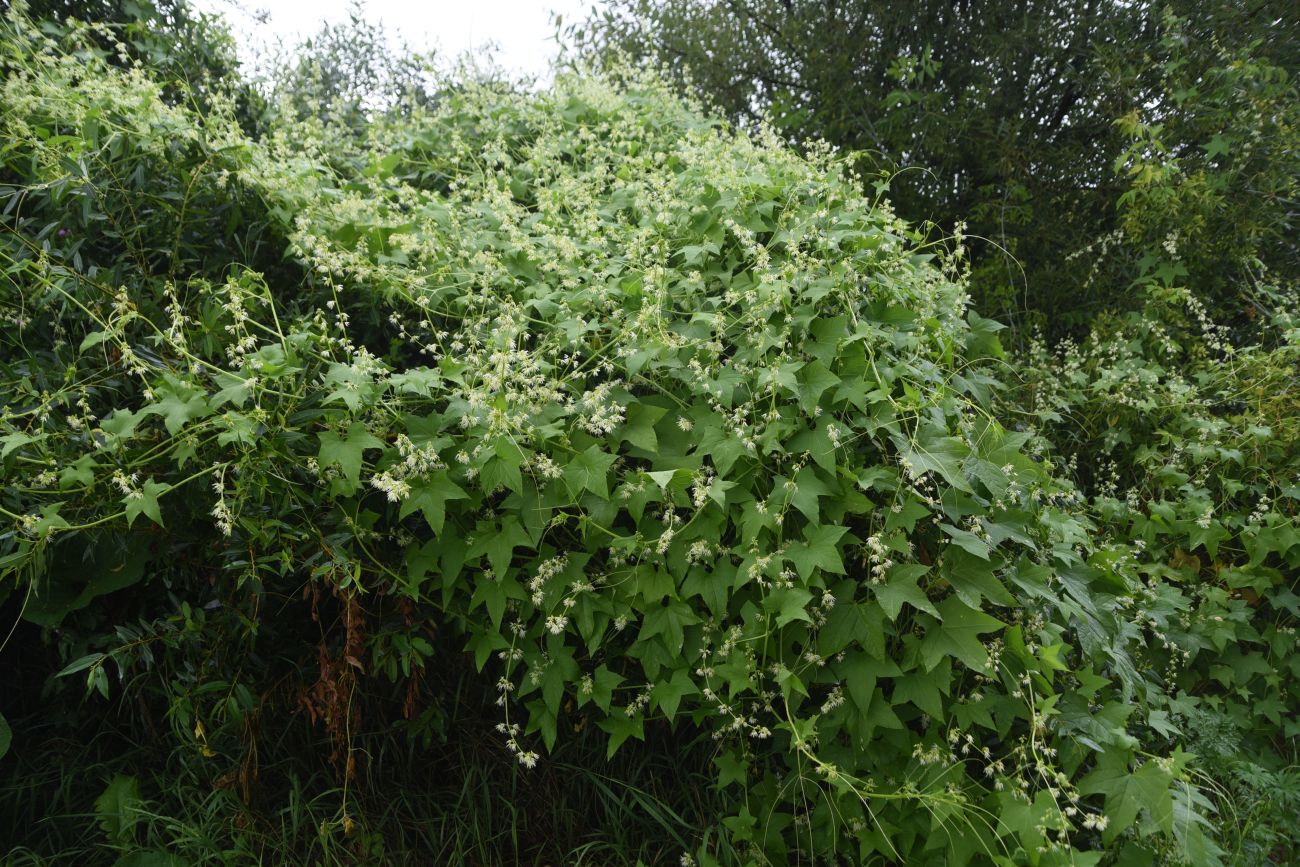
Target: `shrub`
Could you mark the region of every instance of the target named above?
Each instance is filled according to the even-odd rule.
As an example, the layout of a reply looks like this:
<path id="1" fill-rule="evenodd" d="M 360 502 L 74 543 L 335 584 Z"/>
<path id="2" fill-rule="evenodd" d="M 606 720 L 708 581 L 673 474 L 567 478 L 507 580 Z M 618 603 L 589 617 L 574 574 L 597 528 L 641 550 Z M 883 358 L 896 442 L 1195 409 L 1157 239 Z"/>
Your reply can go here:
<path id="1" fill-rule="evenodd" d="M 1033 343 L 1018 367 L 1025 378 L 1006 400 L 1035 416 L 1046 439 L 1057 443 L 1089 497 L 1115 569 L 1127 576 L 1131 592 L 1117 600 L 1139 641 L 1138 663 L 1162 683 L 1161 691 L 1149 694 L 1145 712 L 1161 743 L 1183 743 L 1200 757 L 1202 771 L 1212 776 L 1220 826 L 1238 864 L 1282 864 L 1296 857 L 1289 824 L 1300 792 L 1295 766 L 1297 676 L 1296 631 L 1300 608 L 1296 577 L 1300 562 L 1297 502 L 1300 498 L 1300 407 L 1296 385 L 1298 349 L 1294 293 L 1259 284 L 1248 294 L 1255 324 L 1235 331 L 1214 321 L 1191 289 L 1148 284 L 1146 305 L 1122 319 L 1099 322 L 1086 342 L 1062 344 L 1054 351 Z"/>
<path id="2" fill-rule="evenodd" d="M 1153 752 L 1161 722 L 1135 710 L 1160 687 L 1131 657 L 1139 638 L 1119 613 L 1138 579 L 1095 545 L 1073 486 L 991 413 L 998 326 L 967 311 L 959 250 L 920 249 L 885 204 L 868 200 L 833 150 L 799 157 L 768 134 L 745 136 L 702 116 L 652 79 L 568 78 L 538 96 L 469 83 L 399 117 L 378 117 L 360 139 L 305 120 L 248 141 L 220 104 L 206 117 L 167 104 L 140 69 L 119 70 L 14 18 L 5 34 L 4 264 L 3 441 L 4 584 L 98 702 L 145 731 L 159 697 L 177 741 L 240 780 L 266 706 L 286 691 L 326 733 L 341 780 L 360 780 L 366 756 L 354 747 L 361 726 L 398 725 L 417 740 L 437 737 L 441 696 L 421 697 L 450 634 L 499 694 L 501 744 L 526 768 L 582 728 L 604 731 L 609 755 L 657 730 L 709 751 L 730 812 L 705 828 L 682 862 L 788 862 L 823 856 L 922 863 L 1093 863 L 1119 839 L 1156 839 L 1180 852 L 1208 846 L 1183 752 Z M 155 703 L 106 705 L 121 691 Z"/>

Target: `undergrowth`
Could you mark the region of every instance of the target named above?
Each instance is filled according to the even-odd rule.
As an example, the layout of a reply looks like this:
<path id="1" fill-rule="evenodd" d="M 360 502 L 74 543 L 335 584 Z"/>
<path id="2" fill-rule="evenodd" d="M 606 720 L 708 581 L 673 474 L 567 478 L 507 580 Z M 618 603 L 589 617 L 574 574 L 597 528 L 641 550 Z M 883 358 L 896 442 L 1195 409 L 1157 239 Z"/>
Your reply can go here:
<path id="1" fill-rule="evenodd" d="M 12 775 L 0 794 L 13 863 L 532 863 L 1281 864 L 1294 857 L 1285 819 L 1296 802 L 1297 437 L 1295 296 L 1261 279 L 1246 325 L 1224 326 L 1182 281 L 1174 242 L 1138 276 L 1139 311 L 1099 322 L 1085 341 L 1006 354 L 996 324 L 971 310 L 962 236 L 934 244 L 903 223 L 831 147 L 798 154 L 767 130 L 740 132 L 699 112 L 652 74 L 570 75 L 536 95 L 493 81 L 459 80 L 393 109 L 315 116 L 286 99 L 252 136 L 234 94 L 211 88 L 199 102 L 115 45 L 113 30 L 77 24 L 42 27 L 11 11 L 2 32 L 0 302 L 8 327 L 0 337 L 1 595 L 15 627 L 3 653 L 25 660 L 4 710 Z"/>

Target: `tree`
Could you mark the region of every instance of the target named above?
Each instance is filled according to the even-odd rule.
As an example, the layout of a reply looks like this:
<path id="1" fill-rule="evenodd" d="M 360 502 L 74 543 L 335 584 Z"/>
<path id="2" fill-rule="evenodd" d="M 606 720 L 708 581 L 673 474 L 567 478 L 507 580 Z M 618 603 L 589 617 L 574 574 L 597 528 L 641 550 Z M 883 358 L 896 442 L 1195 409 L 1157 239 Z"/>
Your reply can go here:
<path id="1" fill-rule="evenodd" d="M 62 27 L 74 22 L 96 25 L 101 33 L 98 43 L 108 61 L 117 64 L 139 63 L 150 69 L 158 79 L 169 82 L 168 95 L 171 101 L 192 100 L 205 109 L 215 92 L 225 89 L 239 89 L 234 95 L 242 104 L 247 120 L 255 107 L 248 104 L 252 91 L 238 87 L 239 64 L 233 39 L 217 17 L 197 10 L 186 0 L 30 0 L 25 4 L 26 14 L 51 26 Z"/>
<path id="2" fill-rule="evenodd" d="M 270 59 L 269 97 L 279 108 L 294 117 L 329 117 L 347 127 L 359 132 L 374 111 L 403 111 L 415 104 L 427 106 L 433 102 L 439 85 L 435 81 L 432 55 L 419 52 L 404 43 L 394 44 L 384 26 L 367 20 L 362 2 L 351 4 L 347 20 L 333 25 L 326 23 L 312 36 L 282 56 Z"/>
<path id="3" fill-rule="evenodd" d="M 860 0 L 616 0 L 566 32 L 575 55 L 600 63 L 622 56 L 663 66 L 677 83 L 743 124 L 766 118 L 793 141 L 819 137 L 845 148 L 864 151 L 892 177 L 888 194 L 901 214 L 912 221 L 932 221 L 948 232 L 964 220 L 975 237 L 973 289 L 985 312 L 1008 316 L 1019 310 L 1053 311 L 1067 325 L 1116 299 L 1076 289 L 1096 277 L 1093 257 L 1069 255 L 1118 229 L 1116 203 L 1130 182 L 1114 171 L 1114 162 L 1131 142 L 1131 132 L 1114 120 L 1151 107 L 1176 110 L 1160 68 L 1164 24 L 1156 3 L 1107 0 L 1001 3 L 970 0 L 930 0 L 902 5 Z M 1280 30 L 1269 62 L 1295 68 L 1296 15 L 1283 4 L 1267 1 L 1241 11 L 1233 4 L 1181 4 L 1198 39 L 1218 35 L 1240 44 Z M 1191 41 L 1182 52 L 1183 73 L 1192 75 L 1214 63 L 1210 46 Z M 1101 282 L 1115 285 L 1122 270 Z"/>
<path id="4" fill-rule="evenodd" d="M 1222 315 L 1234 320 L 1257 313 L 1249 288 L 1255 281 L 1293 281 L 1300 272 L 1300 248 L 1295 237 L 1300 176 L 1300 96 L 1294 78 L 1300 31 L 1293 12 L 1289 19 L 1228 9 L 1218 18 L 1164 12 L 1159 43 L 1151 51 L 1160 79 L 1159 98 L 1135 107 L 1116 124 L 1129 138 L 1129 145 L 1115 161 L 1127 182 L 1117 203 L 1122 237 L 1138 258 L 1136 268 L 1140 280 L 1191 286 Z M 1227 41 L 1218 34 L 1248 32 L 1250 22 L 1260 22 L 1276 30 L 1277 38 Z M 1296 53 L 1278 52 L 1288 41 Z"/>

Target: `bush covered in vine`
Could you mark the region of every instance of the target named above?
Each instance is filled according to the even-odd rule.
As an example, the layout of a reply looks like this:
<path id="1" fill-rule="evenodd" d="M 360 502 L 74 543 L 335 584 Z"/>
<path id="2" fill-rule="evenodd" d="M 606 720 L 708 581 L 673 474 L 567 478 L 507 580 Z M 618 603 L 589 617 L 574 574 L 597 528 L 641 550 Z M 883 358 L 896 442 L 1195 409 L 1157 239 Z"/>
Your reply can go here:
<path id="1" fill-rule="evenodd" d="M 1227 857 L 1213 830 L 1225 800 L 1205 778 L 1210 723 L 1266 752 L 1294 734 L 1295 478 L 1280 487 L 1248 468 L 1294 460 L 1294 322 L 1275 345 L 1195 359 L 1207 380 L 1154 370 L 1147 352 L 1179 337 L 1149 324 L 1120 324 L 1099 342 L 1025 365 L 1008 409 L 999 326 L 969 309 L 961 240 L 925 245 L 831 148 L 800 155 L 767 132 L 742 133 L 684 103 L 653 76 L 566 77 L 539 95 L 472 80 L 344 131 L 294 110 L 251 139 L 220 90 L 198 111 L 137 63 L 110 64 L 102 33 L 77 25 L 46 33 L 14 14 L 3 31 L 3 261 L 2 593 L 45 648 L 44 688 L 170 742 L 202 778 L 256 803 L 257 763 L 275 758 L 273 717 L 294 710 L 343 790 L 333 826 L 346 858 L 379 858 L 383 832 L 347 799 L 368 784 L 375 731 L 420 750 L 459 738 L 445 671 L 462 669 L 490 699 L 493 749 L 514 764 L 519 796 L 567 743 L 595 736 L 607 759 L 644 742 L 703 762 L 712 798 L 670 857 L 683 863 L 1100 864 L 1104 857 L 1219 863 Z M 108 848 L 165 862 L 164 846 L 122 819 L 143 800 L 134 778 L 112 779 L 99 810 Z M 1016 429 L 1025 410 L 1041 420 L 1087 418 L 1082 488 L 1039 430 Z M 1228 421 L 1194 394 L 1232 402 L 1240 381 L 1256 389 Z M 38 734 L 15 726 L 13 750 L 31 749 Z M 1109 440 L 1100 426 L 1152 433 Z M 1284 763 L 1259 761 L 1258 774 L 1285 774 Z"/>
<path id="2" fill-rule="evenodd" d="M 1216 801 L 1230 863 L 1288 863 L 1296 854 L 1289 820 L 1300 801 L 1300 776 L 1296 770 L 1296 694 L 1300 687 L 1296 629 L 1300 606 L 1296 583 L 1300 554 L 1297 503 L 1300 499 L 1300 391 L 1296 387 L 1300 348 L 1295 291 L 1259 283 L 1250 294 L 1255 325 L 1238 331 L 1215 321 L 1188 287 L 1150 282 L 1144 307 L 1125 317 L 1098 323 L 1085 341 L 1051 348 L 1033 341 L 1019 367 L 1023 378 L 1005 398 L 1007 411 L 1024 411 L 1042 425 L 1046 439 L 1055 442 L 1089 499 L 1114 570 L 1125 575 L 1133 591 L 1120 599 L 1131 631 L 1140 637 L 1139 663 L 1163 688 L 1147 697 L 1146 715 L 1162 744 L 1182 744 L 1197 755 L 1204 791 Z"/>

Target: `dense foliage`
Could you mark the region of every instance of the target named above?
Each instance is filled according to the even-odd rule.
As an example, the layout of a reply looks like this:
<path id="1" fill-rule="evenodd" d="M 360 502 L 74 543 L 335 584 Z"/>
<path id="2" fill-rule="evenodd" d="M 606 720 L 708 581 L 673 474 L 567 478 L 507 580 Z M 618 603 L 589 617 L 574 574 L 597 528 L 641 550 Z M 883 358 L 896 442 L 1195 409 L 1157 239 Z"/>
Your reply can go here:
<path id="1" fill-rule="evenodd" d="M 1143 309 L 1096 325 L 1086 341 L 1054 348 L 1034 341 L 1021 361 L 1022 378 L 1005 399 L 1008 413 L 1021 408 L 1044 425 L 1043 434 L 1069 457 L 1069 469 L 1080 478 L 1114 570 L 1126 576 L 1134 592 L 1124 600 L 1131 626 L 1143 632 L 1138 666 L 1162 684 L 1146 701 L 1147 720 L 1159 732 L 1154 744 L 1180 745 L 1196 755 L 1204 790 L 1216 803 L 1218 830 L 1228 864 L 1292 863 L 1297 856 L 1292 819 L 1300 802 L 1297 702 L 1300 674 L 1296 630 L 1300 549 L 1297 504 L 1300 499 L 1300 391 L 1296 383 L 1300 353 L 1296 293 L 1255 286 L 1258 325 L 1239 335 L 1209 319 L 1202 304 L 1183 287 L 1157 287 Z M 1207 855 L 1190 863 L 1215 863 Z"/>
<path id="2" fill-rule="evenodd" d="M 0 795 L 0 821 L 19 858 L 148 865 L 209 861 L 997 864 L 1288 863 L 1300 784 L 1295 768 L 1300 471 L 1296 296 L 1276 275 L 1292 249 L 1276 209 L 1262 207 L 1222 255 L 1199 240 L 1236 189 L 1292 197 L 1281 178 L 1290 86 L 1275 66 L 1224 59 L 1205 99 L 1229 118 L 1251 111 L 1258 134 L 1240 160 L 1202 164 L 1163 146 L 1159 119 L 1134 117 L 1118 226 L 1097 238 L 1126 287 L 1145 306 L 1096 320 L 1086 340 L 1005 353 L 998 324 L 972 311 L 962 234 L 937 245 L 899 219 L 848 155 L 818 144 L 797 152 L 761 123 L 742 131 L 682 100 L 660 76 L 625 69 L 564 77 L 541 94 L 473 79 L 433 87 L 419 61 L 376 62 L 394 102 L 369 105 L 329 57 L 290 68 L 264 103 L 236 79 L 205 80 L 202 100 L 188 99 L 184 78 L 114 47 L 115 25 L 38 24 L 15 12 L 0 35 L 3 307 L 0 586 L 24 663 L 3 709 L 0 749 L 21 771 Z M 576 791 L 599 793 L 576 831 L 556 830 Z M 483 798 L 435 779 L 448 773 L 483 783 Z"/>
<path id="3" fill-rule="evenodd" d="M 1079 330 L 1102 309 L 1126 309 L 1131 263 L 1080 251 L 1118 233 L 1198 232 L 1205 241 L 1205 260 L 1230 273 L 1243 234 L 1280 229 L 1288 238 L 1255 250 L 1275 267 L 1295 266 L 1296 93 L 1293 78 L 1300 65 L 1300 16 L 1291 2 L 979 2 L 939 0 L 899 4 L 862 0 L 610 0 L 567 29 L 576 56 L 595 62 L 632 56 L 663 69 L 679 87 L 741 122 L 766 117 L 790 141 L 824 140 L 856 152 L 887 175 L 890 199 L 910 222 L 935 221 L 946 233 L 962 222 L 973 239 L 972 291 L 985 315 L 1037 320 L 1056 334 Z M 1179 172 L 1180 196 L 1200 199 L 1201 223 L 1154 212 L 1124 219 L 1115 208 L 1129 188 L 1172 178 L 1145 172 L 1115 174 L 1116 160 L 1134 169 L 1159 153 L 1166 172 Z M 1232 273 L 1213 288 L 1232 298 Z"/>

